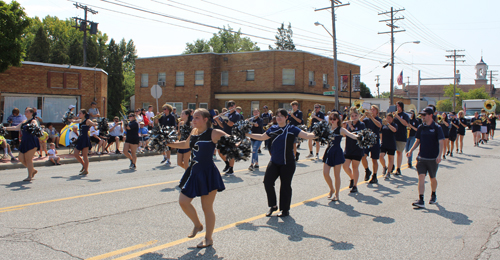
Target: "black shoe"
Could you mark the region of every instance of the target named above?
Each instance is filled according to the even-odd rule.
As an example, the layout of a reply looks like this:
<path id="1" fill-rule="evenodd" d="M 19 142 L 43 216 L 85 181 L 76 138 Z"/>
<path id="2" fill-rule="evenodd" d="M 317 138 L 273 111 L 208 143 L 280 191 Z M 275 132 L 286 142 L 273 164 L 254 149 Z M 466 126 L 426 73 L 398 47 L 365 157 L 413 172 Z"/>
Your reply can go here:
<path id="1" fill-rule="evenodd" d="M 447 151 L 446 155 L 448 156 L 450 153 L 450 151 Z"/>
<path id="2" fill-rule="evenodd" d="M 273 207 L 272 206 L 266 214 L 267 217 L 271 216 L 273 213 L 273 212 L 278 210 L 278 207 L 276 206 Z"/>
<path id="3" fill-rule="evenodd" d="M 453 153 L 451 151 L 450 156 L 451 157 L 453 157 Z"/>
<path id="4" fill-rule="evenodd" d="M 349 188 L 352 188 L 354 185 L 354 181 L 352 178 L 350 181 Z"/>
<path id="5" fill-rule="evenodd" d="M 115 154 L 121 154 L 121 153 L 118 149 L 117 151 L 116 149 Z"/>
<path id="6" fill-rule="evenodd" d="M 254 171 L 254 169 L 253 165 L 250 165 L 248 169 L 250 171 Z"/>
<path id="7" fill-rule="evenodd" d="M 259 165 L 254 165 L 253 168 L 255 169 L 259 169 Z"/>
<path id="8" fill-rule="evenodd" d="M 386 166 L 385 168 L 384 166 L 382 175 L 385 176 L 387 172 L 388 168 Z"/>
<path id="9" fill-rule="evenodd" d="M 401 175 L 401 171 L 400 168 L 397 168 L 395 175 Z"/>
<path id="10" fill-rule="evenodd" d="M 387 180 L 390 179 L 391 172 L 387 172 L 384 177 L 386 181 Z"/>
<path id="11" fill-rule="evenodd" d="M 224 174 L 231 176 L 234 175 L 233 167 L 229 167 L 228 171 Z"/>
<path id="12" fill-rule="evenodd" d="M 459 149 L 456 149 L 456 153 L 460 152 L 459 151 Z"/>
<path id="13" fill-rule="evenodd" d="M 261 149 L 258 149 L 258 153 L 261 154 L 262 154 Z"/>
<path id="14" fill-rule="evenodd" d="M 295 160 L 298 161 L 299 159 L 300 153 L 298 152 L 296 152 Z"/>
<path id="15" fill-rule="evenodd" d="M 167 160 L 168 159 L 164 157 L 164 158 L 161 162 L 161 164 L 165 163 Z"/>
<path id="16" fill-rule="evenodd" d="M 408 166 L 409 168 L 413 168 L 412 163 L 410 162 L 408 162 Z"/>
<path id="17" fill-rule="evenodd" d="M 226 163 L 226 165 L 224 169 L 223 168 L 223 172 L 224 172 L 228 171 L 230 167 L 229 164 Z"/>
<path id="18" fill-rule="evenodd" d="M 136 165 L 135 164 L 131 164 L 130 168 L 128 169 L 135 170 L 136 169 Z"/>
<path id="19" fill-rule="evenodd" d="M 412 203 L 413 206 L 419 208 L 425 208 L 425 204 L 423 200 L 420 199 Z"/>
<path id="20" fill-rule="evenodd" d="M 281 212 L 276 215 L 279 217 L 284 217 L 289 216 L 289 211 L 287 210 L 282 210 Z"/>
<path id="21" fill-rule="evenodd" d="M 357 193 L 358 191 L 357 186 L 353 186 L 350 192 L 351 193 Z"/>
<path id="22" fill-rule="evenodd" d="M 363 180 L 367 181 L 369 180 L 372 173 L 369 168 L 366 168 L 365 171 L 365 179 Z"/>
<path id="23" fill-rule="evenodd" d="M 436 204 L 437 203 L 437 199 L 435 195 L 431 195 L 431 200 L 430 198 L 429 204 Z"/>
<path id="24" fill-rule="evenodd" d="M 371 184 L 377 184 L 378 182 L 378 180 L 376 175 L 375 173 L 372 177 L 372 179 L 368 182 Z"/>

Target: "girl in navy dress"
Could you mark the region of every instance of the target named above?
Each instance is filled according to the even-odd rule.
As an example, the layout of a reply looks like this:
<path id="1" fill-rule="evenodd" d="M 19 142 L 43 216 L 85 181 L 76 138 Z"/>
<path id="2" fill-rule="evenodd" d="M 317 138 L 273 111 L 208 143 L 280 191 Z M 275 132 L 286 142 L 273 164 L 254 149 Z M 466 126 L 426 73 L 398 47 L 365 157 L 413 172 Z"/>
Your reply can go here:
<path id="1" fill-rule="evenodd" d="M 459 126 L 459 122 L 457 118 L 456 117 L 454 112 L 451 112 L 450 115 L 450 129 L 449 133 L 450 147 L 450 156 L 453 157 L 453 153 L 455 142 L 457 138 L 457 134 Z M 457 150 L 458 152 L 458 148 L 457 146 Z"/>
<path id="2" fill-rule="evenodd" d="M 139 136 L 139 124 L 137 120 L 137 116 L 133 113 L 128 114 L 128 118 L 130 121 L 126 127 L 126 135 L 123 153 L 131 162 L 129 169 L 134 170 L 136 169 L 136 164 L 137 158 L 136 154 L 140 139 Z"/>
<path id="3" fill-rule="evenodd" d="M 36 114 L 33 108 L 27 107 L 25 111 L 26 120 L 16 126 L 10 127 L 6 127 L 7 131 L 22 131 L 22 139 L 19 148 L 19 154 L 18 158 L 21 163 L 28 169 L 28 177 L 22 181 L 30 182 L 33 178 L 37 172 L 33 165 L 33 158 L 36 151 L 39 146 L 39 141 L 37 137 L 31 134 L 28 130 L 28 124 L 34 124 L 38 125 L 36 118 Z"/>
<path id="4" fill-rule="evenodd" d="M 462 155 L 463 151 L 463 140 L 465 135 L 467 124 L 467 122 L 465 118 L 464 117 L 464 112 L 465 111 L 461 110 L 458 115 L 459 115 L 458 121 L 459 123 L 458 133 L 457 131 L 458 136 L 456 146 L 457 152 L 458 154 L 459 144 L 460 146 L 460 152 Z"/>
<path id="5" fill-rule="evenodd" d="M 394 157 L 396 149 L 396 140 L 395 133 L 397 132 L 398 126 L 397 124 L 393 122 L 394 118 L 393 114 L 388 114 L 384 120 L 383 118 L 383 125 L 381 129 L 380 136 L 381 142 L 382 140 L 381 146 L 380 161 L 383 168 L 383 174 L 385 179 L 389 179 L 392 172 L 394 168 Z M 388 153 L 388 165 L 386 165 L 384 157 Z M 391 171 L 387 171 L 389 167 L 391 167 Z"/>
<path id="6" fill-rule="evenodd" d="M 189 165 L 189 161 L 191 154 L 191 149 L 187 148 L 188 149 L 178 149 L 177 152 L 177 165 L 185 169 L 187 169 Z M 181 120 L 178 125 L 178 135 L 181 136 L 180 131 L 181 126 L 186 125 L 192 126 L 191 125 L 191 110 L 187 109 L 181 112 L 181 117 L 180 115 Z M 185 141 L 182 139 L 180 139 L 180 141 Z"/>
<path id="7" fill-rule="evenodd" d="M 281 211 L 277 216 L 284 217 L 289 215 L 290 206 L 292 194 L 291 182 L 296 168 L 295 161 L 295 157 L 293 152 L 295 137 L 312 140 L 316 136 L 312 133 L 306 133 L 297 127 L 287 123 L 288 113 L 285 109 L 277 109 L 276 116 L 277 125 L 273 125 L 264 134 L 246 134 L 246 136 L 256 140 L 265 141 L 270 139 L 270 144 L 269 149 L 271 158 L 266 170 L 264 178 L 264 184 L 268 200 L 268 205 L 270 209 L 266 216 L 271 216 L 273 212 L 278 210 L 276 194 L 274 186 L 278 176 L 281 182 L 280 189 L 280 207 Z"/>
<path id="8" fill-rule="evenodd" d="M 358 192 L 357 184 L 359 177 L 359 165 L 361 160 L 364 155 L 364 150 L 357 145 L 357 141 L 350 139 L 346 139 L 345 145 L 344 154 L 346 160 L 344 164 L 343 163 L 343 168 L 346 173 L 351 179 L 349 187 L 351 188 L 351 193 Z M 346 129 L 351 132 L 358 131 L 362 130 L 366 128 L 364 123 L 359 120 L 360 116 L 358 111 L 354 106 L 350 110 L 350 118 L 352 119 L 346 122 Z M 352 162 L 352 171 L 350 166 Z"/>
<path id="9" fill-rule="evenodd" d="M 89 131 L 91 126 L 97 127 L 97 124 L 92 122 L 88 113 L 85 109 L 81 109 L 78 114 L 78 118 L 71 121 L 75 123 L 79 123 L 79 131 L 80 133 L 76 142 L 76 148 L 75 146 L 74 156 L 78 162 L 82 164 L 82 168 L 79 175 L 88 175 L 88 168 L 89 164 L 88 155 L 89 148 L 91 148 L 91 144 L 89 135 Z M 80 150 L 82 153 L 82 157 L 80 157 Z"/>
<path id="10" fill-rule="evenodd" d="M 352 133 L 348 131 L 340 125 L 340 115 L 336 112 L 332 112 L 329 117 L 330 124 L 332 129 L 336 135 L 333 140 L 330 141 L 323 157 L 324 166 L 323 167 L 323 173 L 325 180 L 328 185 L 330 190 L 328 198 L 334 201 L 339 201 L 339 193 L 341 182 L 340 175 L 341 167 L 345 161 L 344 154 L 342 149 L 340 145 L 341 144 L 342 136 L 347 136 L 353 139 L 357 140 L 357 135 Z M 335 190 L 330 175 L 330 170 L 333 166 L 334 170 L 335 182 Z"/>
<path id="11" fill-rule="evenodd" d="M 217 143 L 221 137 L 228 134 L 220 130 L 212 129 L 211 116 L 207 109 L 199 108 L 194 111 L 192 122 L 193 129 L 190 136 L 186 140 L 168 144 L 171 148 L 185 149 L 190 148 L 192 152 L 190 164 L 180 181 L 181 192 L 179 198 L 179 204 L 186 215 L 190 218 L 194 225 L 193 231 L 187 237 L 194 237 L 199 232 L 203 230 L 203 226 L 200 221 L 194 207 L 191 203 L 195 197 L 201 197 L 201 202 L 205 217 L 206 225 L 206 230 L 205 239 L 196 246 L 200 248 L 211 246 L 213 242 L 212 236 L 215 224 L 215 214 L 213 210 L 213 205 L 217 191 L 223 191 L 225 188 L 221 175 L 214 162 L 212 157 Z"/>

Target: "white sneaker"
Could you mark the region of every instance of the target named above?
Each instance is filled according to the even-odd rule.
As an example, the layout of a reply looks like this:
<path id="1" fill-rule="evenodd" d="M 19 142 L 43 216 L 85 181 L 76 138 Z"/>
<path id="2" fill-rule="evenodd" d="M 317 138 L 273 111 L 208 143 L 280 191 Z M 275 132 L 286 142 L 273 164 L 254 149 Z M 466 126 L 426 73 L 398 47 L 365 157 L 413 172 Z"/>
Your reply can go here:
<path id="1" fill-rule="evenodd" d="M 171 165 L 171 164 L 170 160 L 167 160 L 166 164 Z"/>
<path id="2" fill-rule="evenodd" d="M 305 157 L 307 158 L 311 158 L 315 156 L 312 154 L 310 154 Z"/>
<path id="3" fill-rule="evenodd" d="M 316 157 L 317 160 L 320 160 L 319 154 L 317 154 Z"/>

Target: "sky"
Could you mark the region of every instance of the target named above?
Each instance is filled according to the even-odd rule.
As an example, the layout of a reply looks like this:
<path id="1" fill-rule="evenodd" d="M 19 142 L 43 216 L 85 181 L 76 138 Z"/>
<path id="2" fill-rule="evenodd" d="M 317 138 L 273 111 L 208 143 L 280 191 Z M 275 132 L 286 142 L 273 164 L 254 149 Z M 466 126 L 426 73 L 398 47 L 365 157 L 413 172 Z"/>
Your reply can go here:
<path id="1" fill-rule="evenodd" d="M 453 77 L 453 62 L 447 62 L 448 50 L 465 50 L 457 53 L 464 55 L 465 62 L 458 62 L 457 67 L 461 75 L 461 84 L 474 84 L 475 66 L 482 58 L 492 71 L 500 69 L 500 51 L 498 44 L 500 37 L 500 17 L 496 14 L 500 8 L 500 1 L 482 0 L 473 3 L 462 0 L 419 1 L 411 0 L 341 0 L 342 4 L 351 3 L 335 9 L 336 19 L 336 31 L 339 60 L 359 65 L 361 69 L 361 80 L 376 94 L 375 78 L 379 75 L 380 93 L 390 90 L 390 67 L 383 68 L 390 60 L 390 34 L 378 34 L 391 30 L 382 20 L 390 19 L 389 15 L 379 14 L 393 9 L 398 11 L 394 17 L 405 18 L 394 22 L 403 32 L 394 34 L 395 47 L 394 82 L 402 70 L 405 83 L 417 84 L 417 72 L 421 70 L 421 78 L 438 78 Z M 89 14 L 88 19 L 99 23 L 99 30 L 116 40 L 134 40 L 139 58 L 182 54 L 187 43 L 200 39 L 208 39 L 221 28 L 230 25 L 235 31 L 239 29 L 263 50 L 274 44 L 274 37 L 282 23 L 291 23 L 296 49 L 324 56 L 333 57 L 332 37 L 320 26 L 314 26 L 315 21 L 322 24 L 332 33 L 332 16 L 330 10 L 314 11 L 331 5 L 329 0 L 255 0 L 251 1 L 229 0 L 83 0 L 78 2 L 99 12 L 95 15 Z M 61 19 L 84 16 L 84 11 L 74 6 L 75 1 L 61 0 L 18 0 L 29 17 L 56 16 Z M 453 80 L 426 80 L 420 84 L 451 84 Z"/>

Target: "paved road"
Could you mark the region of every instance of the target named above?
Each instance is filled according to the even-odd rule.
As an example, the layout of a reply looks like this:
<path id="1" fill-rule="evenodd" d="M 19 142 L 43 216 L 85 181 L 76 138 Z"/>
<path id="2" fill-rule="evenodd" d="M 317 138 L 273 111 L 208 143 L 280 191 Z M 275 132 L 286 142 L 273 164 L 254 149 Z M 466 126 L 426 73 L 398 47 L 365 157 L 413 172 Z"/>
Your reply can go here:
<path id="1" fill-rule="evenodd" d="M 26 169 L 3 170 L 0 174 L 0 259 L 194 259 L 416 259 L 499 259 L 499 235 L 500 182 L 498 166 L 500 161 L 500 141 L 495 140 L 479 148 L 471 147 L 468 133 L 465 153 L 446 160 L 441 164 L 438 174 L 438 205 L 429 205 L 423 210 L 416 210 L 410 205 L 417 197 L 417 178 L 415 170 L 403 168 L 403 175 L 372 186 L 361 181 L 358 194 L 350 195 L 345 187 L 340 194 L 341 202 L 333 203 L 326 199 L 328 188 L 323 179 L 321 161 L 301 159 L 294 177 L 291 216 L 284 218 L 273 217 L 268 218 L 263 215 L 268 209 L 262 182 L 265 166 L 254 172 L 247 172 L 248 162 L 237 163 L 235 176 L 223 178 L 227 189 L 217 195 L 215 206 L 217 218 L 213 248 L 195 249 L 203 234 L 193 239 L 185 238 L 193 226 L 177 204 L 179 191 L 176 186 L 183 172 L 180 168 L 159 165 L 160 156 L 139 158 L 137 171 L 128 170 L 128 160 L 92 162 L 88 177 L 78 177 L 79 166 L 75 164 L 39 168 L 35 181 L 28 184 L 20 182 L 26 175 Z M 194 204 L 204 223 L 199 199 L 195 199 Z M 348 184 L 348 176 L 342 172 L 342 188 Z M 264 155 L 260 158 L 263 165 L 268 162 L 270 156 Z M 428 202 L 430 191 L 427 185 L 426 198 Z M 220 169 L 224 165 L 219 159 L 217 163 Z"/>

